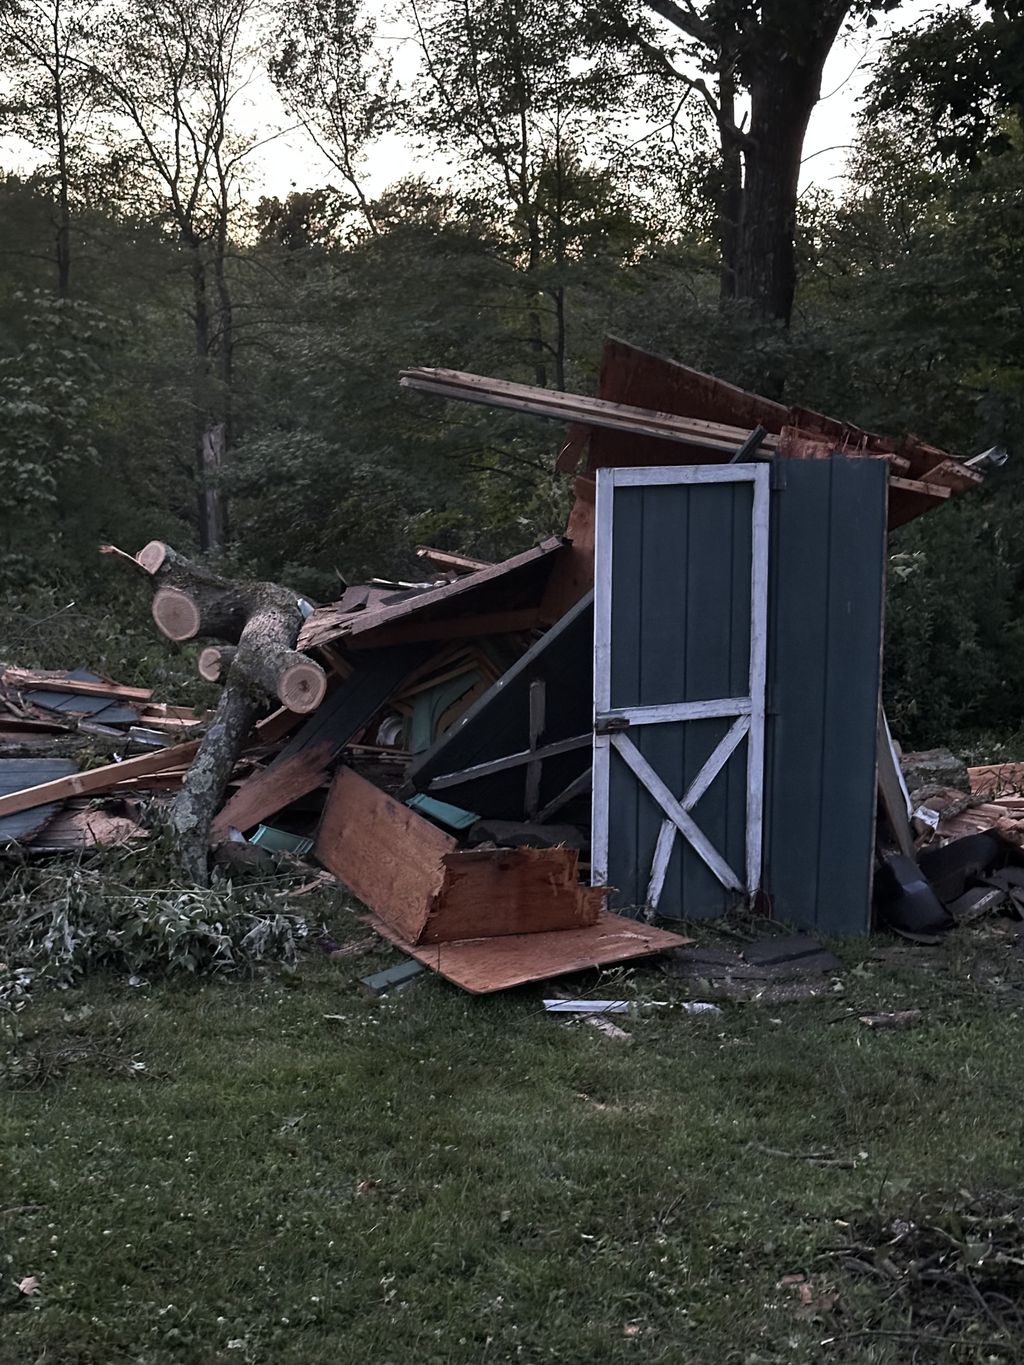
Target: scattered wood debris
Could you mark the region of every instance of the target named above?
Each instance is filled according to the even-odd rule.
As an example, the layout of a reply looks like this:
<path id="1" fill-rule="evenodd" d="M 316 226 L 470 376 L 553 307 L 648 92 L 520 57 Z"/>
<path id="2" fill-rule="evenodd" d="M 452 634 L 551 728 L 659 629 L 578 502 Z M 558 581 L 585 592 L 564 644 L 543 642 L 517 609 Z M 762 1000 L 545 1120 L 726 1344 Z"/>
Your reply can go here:
<path id="1" fill-rule="evenodd" d="M 134 841 L 147 833 L 130 796 L 166 806 L 188 876 L 203 883 L 215 848 L 295 860 L 309 849 L 329 874 L 294 890 L 296 896 L 337 880 L 365 904 L 371 927 L 409 957 L 400 974 L 430 969 L 479 994 L 685 947 L 691 940 L 608 910 L 610 889 L 590 865 L 593 712 L 595 488 L 598 470 L 617 465 L 722 465 L 731 461 L 856 459 L 887 475 L 889 526 L 899 525 L 981 482 L 982 475 L 914 437 L 894 440 L 801 408 L 789 408 L 610 339 L 606 344 L 599 399 L 447 370 L 407 370 L 400 383 L 435 395 L 555 419 L 569 428 L 556 468 L 578 476 L 567 530 L 497 564 L 447 547 L 415 546 L 418 581 L 380 579 L 348 586 L 335 602 L 316 604 L 281 584 L 229 580 L 158 540 L 132 555 L 107 544 L 100 551 L 149 586 L 155 627 L 171 641 L 203 641 L 197 671 L 223 689 L 211 716 L 155 700 L 151 691 L 80 669 L 53 673 L 7 666 L 0 676 L 0 744 L 92 735 L 111 745 L 112 762 L 80 771 L 68 757 L 10 759 L 0 765 L 0 837 L 47 853 Z M 1005 845 L 1024 848 L 1024 766 L 967 770 L 949 755 L 918 755 L 908 784 L 883 715 L 878 718 L 880 824 L 913 867 L 923 839 L 938 844 L 966 829 L 993 830 Z M 744 992 L 782 999 L 824 993 L 838 964 L 819 943 L 756 944 L 722 972 Z M 952 799 L 920 797 L 923 781 L 955 787 Z M 693 976 L 710 964 L 677 955 L 674 968 Z M 663 864 L 674 844 L 659 838 Z"/>

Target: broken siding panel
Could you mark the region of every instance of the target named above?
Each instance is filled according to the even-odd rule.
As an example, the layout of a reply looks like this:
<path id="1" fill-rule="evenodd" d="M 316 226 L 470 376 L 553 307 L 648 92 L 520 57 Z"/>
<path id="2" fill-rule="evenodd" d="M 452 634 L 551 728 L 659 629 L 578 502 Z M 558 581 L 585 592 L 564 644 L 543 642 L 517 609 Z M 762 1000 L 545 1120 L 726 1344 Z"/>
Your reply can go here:
<path id="1" fill-rule="evenodd" d="M 882 462 L 834 457 L 830 461 L 790 462 L 783 467 L 785 487 L 773 495 L 764 884 L 777 918 L 830 934 L 866 933 L 870 919 L 870 883 L 876 803 L 876 732 L 880 674 L 887 472 Z"/>

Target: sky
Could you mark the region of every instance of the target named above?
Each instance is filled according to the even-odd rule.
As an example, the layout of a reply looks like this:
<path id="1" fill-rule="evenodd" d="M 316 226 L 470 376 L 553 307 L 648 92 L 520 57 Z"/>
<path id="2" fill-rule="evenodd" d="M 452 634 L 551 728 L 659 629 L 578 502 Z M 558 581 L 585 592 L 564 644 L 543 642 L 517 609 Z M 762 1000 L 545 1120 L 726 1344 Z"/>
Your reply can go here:
<path id="1" fill-rule="evenodd" d="M 832 50 L 824 71 L 821 100 L 813 114 L 806 139 L 801 186 L 803 192 L 815 185 L 841 193 L 847 154 L 856 134 L 857 105 L 870 75 L 870 66 L 889 33 L 914 22 L 935 7 L 935 0 L 906 0 L 892 15 L 883 17 L 874 29 L 849 37 L 841 37 Z M 300 130 L 285 131 L 290 121 L 268 76 L 263 75 L 251 84 L 237 113 L 259 136 L 275 133 L 251 157 L 248 167 L 251 197 L 285 197 L 290 191 L 317 188 L 337 177 Z M 372 149 L 366 169 L 366 184 L 372 194 L 419 168 L 413 151 L 400 137 L 390 135 Z M 380 39 L 394 58 L 397 76 L 410 75 L 416 61 L 410 31 L 393 22 L 384 22 L 379 31 Z M 32 150 L 10 138 L 0 140 L 0 164 L 9 171 L 22 172 L 32 168 Z"/>
<path id="2" fill-rule="evenodd" d="M 817 185 L 837 193 L 841 191 L 848 151 L 856 136 L 857 105 L 869 78 L 871 65 L 890 33 L 913 23 L 936 7 L 936 0 L 907 0 L 890 15 L 881 18 L 875 28 L 852 37 L 841 37 L 831 52 L 823 74 L 822 97 L 811 118 L 805 145 L 801 191 Z M 290 190 L 314 188 L 330 180 L 330 169 L 298 133 L 274 141 L 261 151 L 258 172 L 267 193 L 283 198 Z M 373 149 L 366 180 L 374 193 L 417 168 L 415 157 L 402 139 L 392 136 Z M 395 58 L 398 74 L 410 70 L 415 61 L 410 34 L 397 24 L 382 25 L 381 38 Z M 277 97 L 272 90 L 266 91 L 264 116 Z"/>

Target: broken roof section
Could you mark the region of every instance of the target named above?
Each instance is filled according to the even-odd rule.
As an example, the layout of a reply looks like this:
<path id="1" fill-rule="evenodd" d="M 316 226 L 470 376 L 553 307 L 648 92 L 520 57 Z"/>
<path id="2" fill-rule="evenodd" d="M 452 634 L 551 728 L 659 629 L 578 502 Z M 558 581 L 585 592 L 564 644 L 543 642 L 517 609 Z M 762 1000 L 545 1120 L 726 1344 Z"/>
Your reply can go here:
<path id="1" fill-rule="evenodd" d="M 889 529 L 894 529 L 982 482 L 984 476 L 944 451 L 910 435 L 899 438 L 878 434 L 800 406 L 788 407 L 661 356 L 654 355 L 613 337 L 605 340 L 597 399 L 446 370 L 414 369 L 402 372 L 401 384 L 437 395 L 520 411 L 570 424 L 570 435 L 556 462 L 561 472 L 575 472 L 583 458 L 586 476 L 603 467 L 727 463 L 745 446 L 744 458 L 817 459 L 837 453 L 851 457 L 887 460 L 889 467 Z"/>

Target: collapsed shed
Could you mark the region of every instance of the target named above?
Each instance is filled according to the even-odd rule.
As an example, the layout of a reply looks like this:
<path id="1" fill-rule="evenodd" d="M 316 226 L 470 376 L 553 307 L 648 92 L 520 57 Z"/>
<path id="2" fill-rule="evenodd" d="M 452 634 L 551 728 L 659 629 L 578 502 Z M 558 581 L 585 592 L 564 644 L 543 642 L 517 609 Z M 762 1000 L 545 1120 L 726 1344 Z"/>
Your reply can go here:
<path id="1" fill-rule="evenodd" d="M 157 542 L 128 560 L 154 582 L 154 619 L 172 639 L 215 638 L 200 667 L 247 700 L 219 707 L 197 757 L 228 753 L 227 767 L 203 768 L 206 794 L 216 791 L 202 841 L 254 835 L 267 823 L 314 839 L 314 856 L 366 903 L 380 932 L 470 990 L 484 990 L 660 950 L 683 940 L 649 923 L 718 917 L 742 901 L 781 920 L 830 934 L 862 934 L 870 924 L 881 734 L 884 772 L 893 760 L 879 712 L 887 531 L 981 483 L 981 473 L 912 436 L 896 441 L 810 411 L 773 402 L 614 339 L 606 344 L 597 399 L 443 370 L 406 370 L 401 384 L 440 397 L 517 410 L 569 426 L 557 467 L 576 481 L 567 532 L 496 565 L 427 546 L 417 552 L 431 576 L 421 583 L 375 582 L 348 588 L 339 601 L 316 607 L 273 585 L 224 585 Z M 0 798 L 0 818 L 57 797 L 60 779 Z M 252 664 L 252 611 L 274 612 L 271 650 Z M 276 693 L 285 705 L 250 732 L 260 696 Z M 194 765 L 179 770 L 193 801 L 200 786 Z M 240 751 L 253 767 L 239 775 Z"/>

